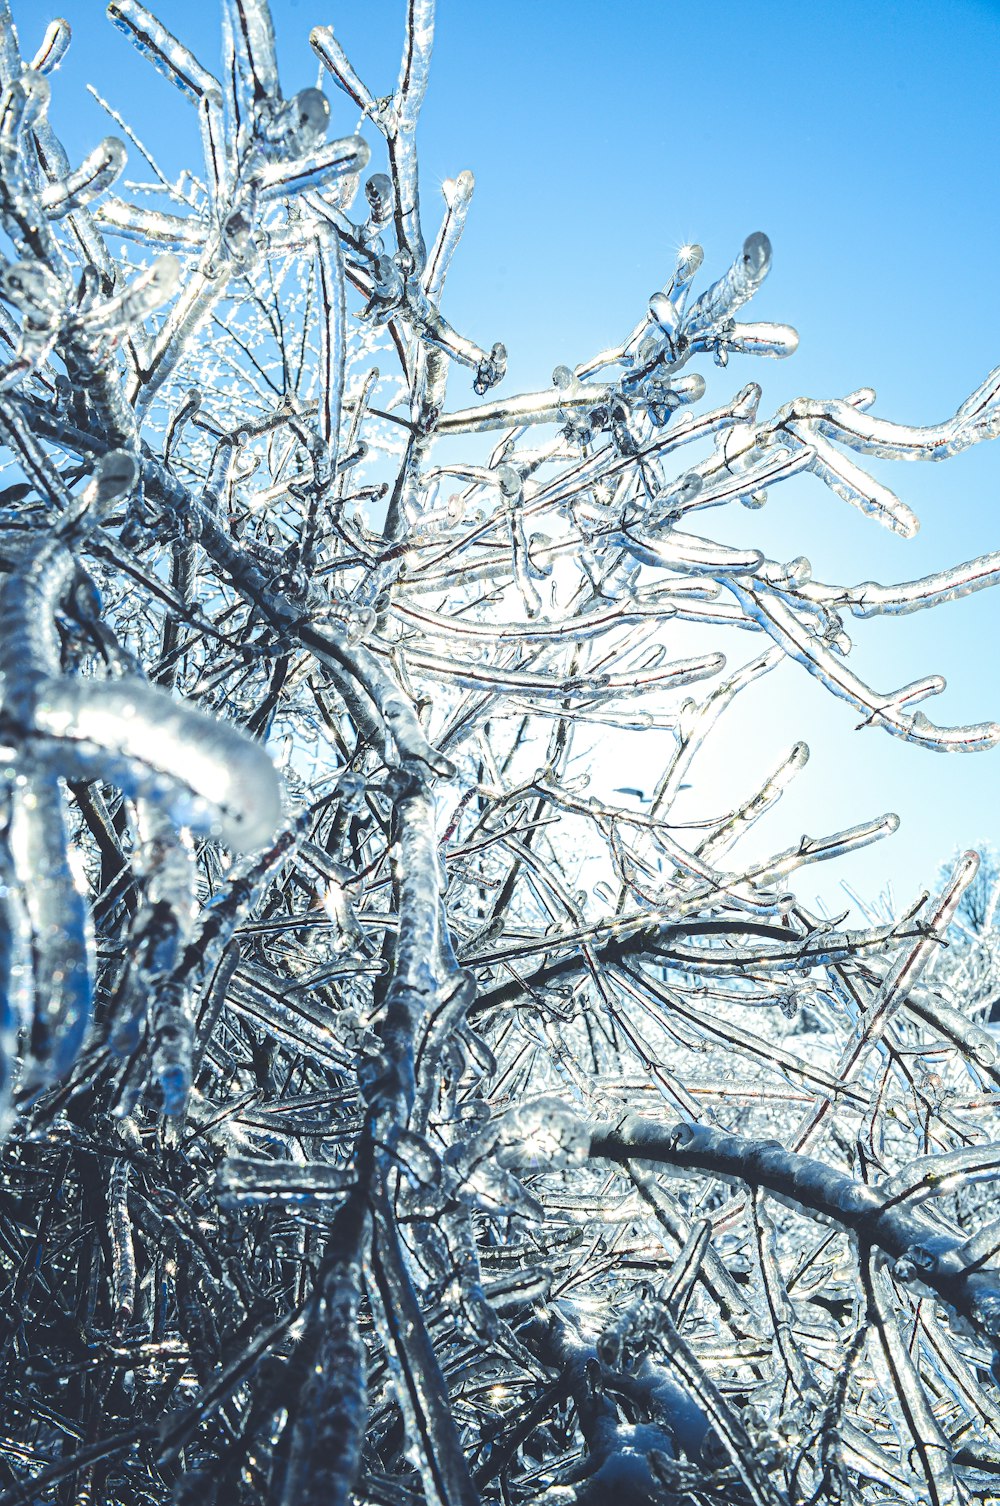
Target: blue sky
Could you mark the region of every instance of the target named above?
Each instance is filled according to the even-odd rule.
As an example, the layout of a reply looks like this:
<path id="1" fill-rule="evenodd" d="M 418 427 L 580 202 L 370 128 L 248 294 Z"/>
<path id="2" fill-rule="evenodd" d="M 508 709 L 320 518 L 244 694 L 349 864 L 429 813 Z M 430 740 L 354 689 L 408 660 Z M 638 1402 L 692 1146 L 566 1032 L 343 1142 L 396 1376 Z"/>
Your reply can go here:
<path id="1" fill-rule="evenodd" d="M 766 411 L 794 395 L 827 396 L 873 385 L 882 415 L 918 424 L 944 418 L 1000 360 L 1000 299 L 995 286 L 1000 217 L 994 165 L 1000 69 L 1000 3 L 977 0 L 837 0 L 837 4 L 623 1 L 614 6 L 583 0 L 440 0 L 435 60 L 420 135 L 427 220 L 434 225 L 434 184 L 471 166 L 478 190 L 446 300 L 448 317 L 485 344 L 503 338 L 511 355 L 506 392 L 548 383 L 554 364 L 577 362 L 630 329 L 685 241 L 702 242 L 709 276 L 723 269 L 751 230 L 766 229 L 774 245 L 774 269 L 750 316 L 792 322 L 801 334 L 800 352 L 787 363 L 737 361 L 710 377 L 710 395 L 722 397 L 749 379 L 762 380 Z M 802 885 L 835 905 L 842 876 L 871 895 L 889 878 L 904 903 L 955 847 L 1000 840 L 1000 753 L 942 757 L 854 728 L 855 717 L 789 667 L 741 733 L 762 768 L 800 735 L 812 745 L 813 761 L 783 805 L 788 840 L 896 809 L 904 822 L 896 837 Z M 910 543 L 889 535 L 805 478 L 777 489 L 763 514 L 740 514 L 727 536 L 786 558 L 805 553 L 823 580 L 903 580 L 1000 546 L 1000 443 L 940 466 L 894 465 L 881 473 L 921 516 L 922 533 Z M 986 593 L 925 615 L 857 626 L 859 666 L 884 690 L 931 671 L 946 675 L 950 689 L 926 708 L 939 721 L 1000 718 L 1000 595 Z M 78 151 L 109 129 L 82 89 L 92 79 L 173 169 L 196 151 L 193 115 L 108 23 L 97 0 L 52 0 L 74 28 L 75 42 L 57 85 L 53 115 Z M 403 0 L 274 0 L 287 89 L 314 82 L 308 28 L 330 22 L 375 94 L 388 93 L 396 79 Z M 211 0 L 162 0 L 155 12 L 211 64 L 217 54 L 217 10 Z M 46 0 L 14 2 L 28 52 L 48 16 Z M 352 106 L 335 95 L 334 130 L 353 130 Z"/>

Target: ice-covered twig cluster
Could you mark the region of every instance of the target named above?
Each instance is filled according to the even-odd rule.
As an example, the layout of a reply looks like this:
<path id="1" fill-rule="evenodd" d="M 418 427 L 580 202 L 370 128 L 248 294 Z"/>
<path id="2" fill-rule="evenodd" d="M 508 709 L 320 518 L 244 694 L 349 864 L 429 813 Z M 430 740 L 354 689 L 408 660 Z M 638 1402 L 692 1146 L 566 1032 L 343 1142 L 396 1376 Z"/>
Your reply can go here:
<path id="1" fill-rule="evenodd" d="M 50 85 L 71 37 L 0 1 L 0 442 L 0 659 L 5 786 L 0 854 L 0 1279 L 4 1293 L 0 1500 L 232 1506 L 510 1502 L 571 1506 L 995 1499 L 1000 1468 L 1000 1210 L 993 1195 L 1000 1066 L 979 993 L 969 1008 L 970 946 L 946 950 L 977 883 L 975 855 L 961 857 L 935 897 L 853 929 L 809 913 L 793 895 L 796 872 L 891 833 L 891 813 L 751 858 L 746 840 L 809 758 L 796 742 L 760 784 L 734 750 L 730 793 L 698 790 L 699 755 L 737 700 L 787 660 L 814 676 L 868 725 L 940 752 L 993 746 L 1000 725 L 935 726 L 920 709 L 942 678 L 879 691 L 852 667 L 847 620 L 911 612 L 997 583 L 1000 553 L 899 586 L 820 583 L 803 557 L 786 562 L 712 538 L 708 509 L 763 505 L 769 488 L 808 472 L 875 522 L 909 537 L 917 521 L 865 459 L 941 459 L 1000 432 L 1000 370 L 939 425 L 912 429 L 873 416 L 874 393 L 796 402 L 763 419 L 755 383 L 710 409 L 697 360 L 792 354 L 795 331 L 738 317 L 769 271 L 772 247 L 758 231 L 714 282 L 691 245 L 620 345 L 556 370 L 550 390 L 504 396 L 505 349 L 455 329 L 441 310 L 446 277 L 473 199 L 471 172 L 446 181 L 431 234 L 415 151 L 434 28 L 432 0 L 408 0 L 401 74 L 391 94 L 372 92 L 328 26 L 311 35 L 320 84 L 282 89 L 267 0 L 221 0 L 222 66 L 214 74 L 136 0 L 112 0 L 109 18 L 197 120 L 204 160 L 174 179 L 100 94 L 116 131 L 75 164 L 48 123 Z M 644 733 L 664 750 L 656 789 L 609 788 Z"/>

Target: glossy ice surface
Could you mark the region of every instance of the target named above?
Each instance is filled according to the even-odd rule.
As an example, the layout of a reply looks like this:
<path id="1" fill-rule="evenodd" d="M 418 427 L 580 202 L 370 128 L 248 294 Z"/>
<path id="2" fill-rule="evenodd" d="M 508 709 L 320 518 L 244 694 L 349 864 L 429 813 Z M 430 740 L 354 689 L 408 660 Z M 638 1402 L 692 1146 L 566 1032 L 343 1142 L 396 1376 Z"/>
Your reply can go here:
<path id="1" fill-rule="evenodd" d="M 3 759 L 0 1268 L 8 1288 L 0 1506 L 26 1498 L 219 1503 L 706 1503 L 987 1499 L 998 1471 L 1000 1299 L 993 1116 L 1000 1075 L 962 919 L 980 864 L 971 852 L 912 911 L 851 926 L 812 914 L 793 893 L 802 869 L 877 841 L 898 823 L 862 808 L 849 828 L 826 824 L 820 790 L 813 834 L 749 860 L 743 844 L 809 760 L 796 741 L 761 784 L 730 737 L 731 791 L 693 817 L 682 799 L 735 702 L 786 660 L 872 729 L 937 752 L 976 752 L 1000 741 L 995 721 L 950 725 L 925 713 L 941 675 L 885 687 L 852 658 L 854 623 L 924 610 L 997 583 L 1000 553 L 902 583 L 817 579 L 808 560 L 732 542 L 725 520 L 807 471 L 870 524 L 909 539 L 919 523 L 878 462 L 946 460 L 1000 434 L 1000 367 L 935 423 L 908 427 L 882 415 L 872 389 L 769 407 L 740 370 L 723 401 L 707 401 L 704 370 L 795 353 L 795 329 L 747 317 L 773 259 L 768 235 L 751 230 L 728 261 L 686 244 L 618 340 L 528 392 L 506 392 L 504 343 L 443 313 L 445 281 L 474 200 L 468 169 L 431 191 L 418 175 L 417 136 L 435 28 L 432 0 L 409 0 L 397 84 L 362 80 L 329 25 L 311 33 L 321 84 L 281 79 L 266 0 L 222 0 L 222 63 L 214 72 L 136 0 L 112 0 L 109 17 L 158 74 L 163 106 L 195 112 L 203 156 L 175 181 L 124 121 L 77 163 L 49 123 L 51 83 L 71 37 L 57 20 L 33 50 L 0 0 L 0 436 L 4 449 L 0 605 Z M 639 732 L 662 750 L 654 789 L 636 789 L 628 765 Z M 597 757 L 621 762 L 613 797 L 587 789 Z"/>

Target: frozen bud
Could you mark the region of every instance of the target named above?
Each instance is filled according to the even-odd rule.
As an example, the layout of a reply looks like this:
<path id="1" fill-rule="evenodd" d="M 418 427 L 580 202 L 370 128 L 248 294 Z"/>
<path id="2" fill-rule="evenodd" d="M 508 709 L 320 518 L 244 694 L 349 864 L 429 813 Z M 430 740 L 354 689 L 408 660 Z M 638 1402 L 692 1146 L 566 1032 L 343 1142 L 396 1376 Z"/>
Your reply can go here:
<path id="1" fill-rule="evenodd" d="M 130 452 L 114 449 L 101 458 L 96 468 L 94 477 L 95 491 L 94 503 L 98 509 L 103 509 L 132 492 L 139 478 L 139 468 L 135 458 Z"/>
<path id="2" fill-rule="evenodd" d="M 496 480 L 502 494 L 507 498 L 516 498 L 521 492 L 521 476 L 515 467 L 504 464 L 497 467 L 495 474 Z"/>
<path id="3" fill-rule="evenodd" d="M 97 267 L 92 263 L 87 262 L 83 267 L 77 286 L 75 297 L 77 309 L 83 311 L 95 302 L 101 290 L 101 277 Z"/>
<path id="4" fill-rule="evenodd" d="M 706 389 L 706 382 L 702 373 L 694 372 L 673 378 L 670 383 L 670 388 L 675 397 L 679 402 L 684 404 L 697 402 L 703 397 Z"/>
<path id="5" fill-rule="evenodd" d="M 330 938 L 330 944 L 334 952 L 339 954 L 357 946 L 361 934 L 346 892 L 342 884 L 336 880 L 331 880 L 322 891 L 320 895 L 320 903 L 333 928 Z"/>
<path id="6" fill-rule="evenodd" d="M 80 568 L 73 583 L 72 598 L 73 611 L 79 621 L 98 622 L 103 612 L 103 597 L 96 583 L 90 575 Z"/>
<path id="7" fill-rule="evenodd" d="M 671 339 L 675 337 L 680 320 L 677 308 L 671 300 L 662 292 L 657 292 L 649 299 L 649 313 L 666 336 Z"/>
<path id="8" fill-rule="evenodd" d="M 362 776 L 352 771 L 346 771 L 339 776 L 337 788 L 341 812 L 347 814 L 357 814 L 363 806 L 366 785 Z"/>
<path id="9" fill-rule="evenodd" d="M 372 292 L 385 301 L 396 301 L 403 293 L 403 278 L 395 261 L 387 255 L 380 255 L 375 260 Z"/>
<path id="10" fill-rule="evenodd" d="M 352 603 L 346 626 L 348 637 L 351 642 L 357 642 L 362 640 L 375 629 L 377 621 L 377 614 L 372 608 L 364 606 L 356 607 Z"/>
<path id="11" fill-rule="evenodd" d="M 375 173 L 365 183 L 365 194 L 373 222 L 380 225 L 386 222 L 392 213 L 393 197 L 392 181 L 386 173 Z"/>
<path id="12" fill-rule="evenodd" d="M 749 383 L 741 390 L 733 404 L 732 412 L 736 421 L 749 423 L 754 422 L 762 393 L 761 387 L 756 383 Z"/>
<path id="13" fill-rule="evenodd" d="M 332 1027 L 337 1037 L 353 1055 L 364 1051 L 378 1050 L 378 1040 L 364 1024 L 354 1009 L 345 1007 L 333 1016 Z"/>
<path id="14" fill-rule="evenodd" d="M 544 1096 L 510 1110 L 500 1121 L 497 1159 L 502 1166 L 543 1171 L 582 1164 L 589 1154 L 590 1134 L 585 1123 L 575 1111 L 554 1097 Z"/>
<path id="15" fill-rule="evenodd" d="M 664 355 L 664 349 L 662 337 L 656 331 L 650 331 L 639 342 L 635 348 L 634 357 L 634 363 L 638 368 L 643 368 L 656 362 Z"/>
<path id="16" fill-rule="evenodd" d="M 507 353 L 506 348 L 500 341 L 493 344 L 491 352 L 479 362 L 474 383 L 474 389 L 480 397 L 502 380 L 506 372 Z"/>
<path id="17" fill-rule="evenodd" d="M 703 485 L 703 478 L 696 472 L 688 472 L 678 479 L 663 498 L 656 500 L 671 503 L 688 504 L 701 492 Z"/>
<path id="18" fill-rule="evenodd" d="M 977 1325 L 988 1338 L 995 1344 L 1000 1343 L 1000 1298 L 993 1294 L 989 1294 L 978 1301 L 977 1306 Z"/>
<path id="19" fill-rule="evenodd" d="M 468 170 L 464 170 L 454 179 L 446 179 L 442 185 L 442 193 L 449 208 L 453 208 L 455 204 L 470 198 L 474 189 L 475 181 L 473 173 Z"/>
<path id="20" fill-rule="evenodd" d="M 701 266 L 704 259 L 704 251 L 701 245 L 695 244 L 682 246 L 679 251 L 674 276 L 675 282 L 689 282 L 697 273 Z"/>
<path id="21" fill-rule="evenodd" d="M 675 1152 L 683 1152 L 691 1148 L 696 1139 L 696 1128 L 692 1123 L 680 1122 L 669 1131 L 669 1142 L 671 1150 Z"/>
<path id="22" fill-rule="evenodd" d="M 975 1038 L 969 1047 L 970 1055 L 980 1065 L 988 1067 L 994 1065 L 997 1059 L 997 1051 L 993 1042 L 986 1036 Z"/>
<path id="23" fill-rule="evenodd" d="M 457 1105 L 454 1116 L 456 1121 L 466 1127 L 482 1128 L 490 1121 L 490 1111 L 489 1106 L 484 1100 L 470 1099 Z"/>
<path id="24" fill-rule="evenodd" d="M 758 283 L 766 276 L 770 266 L 772 251 L 770 240 L 766 234 L 758 231 L 753 233 L 745 240 L 743 248 L 743 263 L 749 278 Z"/>
<path id="25" fill-rule="evenodd" d="M 617 1325 L 606 1330 L 598 1337 L 596 1345 L 598 1354 L 603 1364 L 612 1368 L 617 1367 L 622 1358 L 624 1348 L 623 1339 L 623 1325 Z"/>
<path id="26" fill-rule="evenodd" d="M 226 220 L 224 226 L 224 236 L 226 247 L 231 257 L 238 263 L 248 260 L 253 249 L 254 214 L 247 206 L 234 211 Z"/>
<path id="27" fill-rule="evenodd" d="M 289 103 L 289 108 L 294 111 L 296 144 L 299 151 L 306 152 L 314 149 L 325 139 L 330 115 L 330 106 L 325 94 L 315 86 L 299 91 Z"/>
<path id="28" fill-rule="evenodd" d="M 937 1259 L 932 1251 L 921 1245 L 912 1245 L 893 1264 L 892 1273 L 895 1280 L 901 1283 L 908 1283 L 924 1279 L 934 1271 L 937 1265 Z"/>

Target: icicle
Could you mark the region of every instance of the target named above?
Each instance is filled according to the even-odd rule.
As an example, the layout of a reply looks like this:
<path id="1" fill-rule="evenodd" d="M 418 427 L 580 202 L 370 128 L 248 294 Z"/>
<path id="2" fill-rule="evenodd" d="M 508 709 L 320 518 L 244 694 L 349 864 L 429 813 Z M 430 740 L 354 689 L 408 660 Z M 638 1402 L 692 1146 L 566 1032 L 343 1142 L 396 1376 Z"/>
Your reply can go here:
<path id="1" fill-rule="evenodd" d="M 426 252 L 421 228 L 415 134 L 419 114 L 426 90 L 434 31 L 434 0 L 408 0 L 405 41 L 400 73 L 393 101 L 393 121 L 387 139 L 395 189 L 394 215 L 399 249 L 408 253 L 411 271 L 418 276 L 422 275 L 426 261 Z"/>
<path id="2" fill-rule="evenodd" d="M 129 1162 L 123 1158 L 116 1158 L 112 1164 L 108 1185 L 108 1220 L 112 1251 L 112 1290 L 113 1330 L 117 1339 L 123 1338 L 134 1316 L 136 1296 L 136 1268 L 134 1244 L 128 1204 Z"/>
<path id="3" fill-rule="evenodd" d="M 799 436 L 812 455 L 808 466 L 839 497 L 903 538 L 913 538 L 919 529 L 919 521 L 911 509 L 901 502 L 889 488 L 876 481 L 860 467 L 841 454 L 808 426 L 789 426 L 790 432 Z"/>
<path id="4" fill-rule="evenodd" d="M 49 82 L 41 73 L 26 72 L 6 85 L 0 98 L 0 157 L 9 173 L 12 185 L 23 181 L 24 168 L 20 160 L 21 137 L 39 123 L 47 111 L 51 94 Z"/>
<path id="5" fill-rule="evenodd" d="M 672 1371 L 704 1412 L 747 1490 L 755 1506 L 779 1506 L 781 1498 L 756 1458 L 753 1445 L 741 1423 L 667 1315 L 663 1314 L 660 1320 L 664 1349 L 669 1358 Z"/>
<path id="6" fill-rule="evenodd" d="M 893 735 L 941 751 L 970 751 L 993 746 L 1000 740 L 1000 724 L 987 723 L 947 728 L 935 727 L 920 711 L 909 715 L 902 711 L 897 695 L 881 696 L 867 688 L 837 657 L 830 653 L 810 631 L 774 593 L 742 586 L 730 577 L 725 583 L 741 602 L 748 616 L 759 623 L 789 656 L 797 660 L 829 689 L 861 710 L 870 721 L 878 723 Z"/>
<path id="7" fill-rule="evenodd" d="M 180 966 L 196 913 L 195 896 L 196 875 L 191 842 L 175 832 L 165 813 L 141 800 L 137 810 L 140 846 L 132 865 L 145 882 L 145 902 L 130 936 L 128 984 L 124 1012 L 116 1018 L 113 1043 L 119 1055 L 130 1055 L 137 1049 L 140 1020 L 146 1018 L 153 1074 L 159 1093 L 159 1105 L 165 1115 L 180 1119 L 185 1113 L 191 1085 L 193 1026 L 187 983 Z"/>
<path id="8" fill-rule="evenodd" d="M 659 1291 L 659 1299 L 667 1309 L 675 1323 L 679 1324 L 701 1271 L 710 1242 L 712 1226 L 709 1220 L 703 1219 L 693 1224 L 681 1251 L 671 1268 L 670 1274 Z"/>
<path id="9" fill-rule="evenodd" d="M 880 1185 L 880 1189 L 892 1203 L 906 1203 L 911 1206 L 926 1199 L 954 1192 L 959 1187 L 985 1179 L 994 1179 L 1000 1169 L 1000 1144 L 993 1142 L 919 1158 L 909 1163 Z"/>
<path id="10" fill-rule="evenodd" d="M 107 228 L 114 234 L 133 239 L 145 244 L 162 245 L 174 250 L 199 250 L 203 248 L 207 234 L 205 227 L 192 217 L 180 217 L 145 207 L 139 207 L 115 198 L 109 198 L 99 205 L 96 212 L 98 223 Z"/>
<path id="11" fill-rule="evenodd" d="M 0 1144 L 4 1143 L 12 1121 L 12 1095 L 19 1076 L 19 1033 L 30 1018 L 31 930 L 26 908 L 17 884 L 17 875 L 9 843 L 9 832 L 5 831 L 0 836 Z"/>
<path id="12" fill-rule="evenodd" d="M 326 449 L 325 476 L 332 477 L 337 470 L 346 355 L 344 274 L 339 238 L 334 234 L 319 241 L 318 248 L 319 285 L 323 309 L 320 358 L 320 434 Z"/>
<path id="13" fill-rule="evenodd" d="M 816 1380 L 801 1354 L 794 1338 L 795 1316 L 778 1260 L 774 1225 L 767 1210 L 764 1194 L 755 1188 L 751 1195 L 748 1213 L 754 1238 L 752 1247 L 769 1309 L 774 1319 L 774 1352 L 784 1366 L 797 1394 L 801 1397 L 817 1394 Z"/>
<path id="14" fill-rule="evenodd" d="M 168 252 L 157 257 L 149 268 L 142 272 L 117 296 L 88 310 L 81 320 L 88 336 L 99 335 L 116 339 L 122 338 L 132 324 L 139 322 L 163 305 L 177 290 L 180 280 L 180 262 Z"/>
<path id="15" fill-rule="evenodd" d="M 108 9 L 109 17 L 161 74 L 197 105 L 204 157 L 209 176 L 209 193 L 215 199 L 224 185 L 228 169 L 223 114 L 222 88 L 217 79 L 137 0 L 111 0 Z"/>
<path id="16" fill-rule="evenodd" d="M 774 323 L 735 323 L 731 330 L 721 337 L 725 348 L 733 353 L 762 355 L 777 358 L 787 358 L 796 352 L 799 339 L 797 331 L 790 326 Z"/>
<path id="17" fill-rule="evenodd" d="M 32 933 L 34 1011 L 31 1032 L 32 1073 L 38 1085 L 65 1075 L 78 1058 L 91 1024 L 93 993 L 87 908 L 69 863 L 69 842 L 59 781 L 54 775 L 41 770 L 33 772 L 30 784 L 24 778 L 14 787 L 11 846 L 16 874 L 24 895 Z"/>

